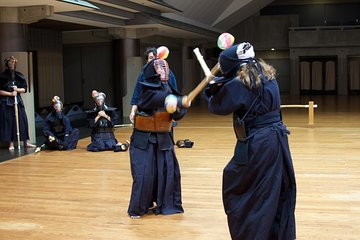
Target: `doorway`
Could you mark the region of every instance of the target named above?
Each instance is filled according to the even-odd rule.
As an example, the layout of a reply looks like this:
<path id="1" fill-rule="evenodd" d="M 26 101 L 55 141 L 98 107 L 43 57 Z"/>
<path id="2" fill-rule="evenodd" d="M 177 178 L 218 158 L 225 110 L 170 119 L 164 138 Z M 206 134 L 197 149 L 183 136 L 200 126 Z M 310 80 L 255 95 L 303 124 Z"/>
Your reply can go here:
<path id="1" fill-rule="evenodd" d="M 316 95 L 329 94 L 336 95 L 337 91 L 337 60 L 336 56 L 328 56 L 324 57 L 300 57 L 300 93 L 303 95 Z"/>
<path id="2" fill-rule="evenodd" d="M 115 92 L 113 88 L 113 73 L 112 50 L 111 44 L 100 44 L 102 45 L 78 46 L 64 46 L 64 59 L 63 63 L 64 69 L 64 91 L 66 102 L 66 104 L 72 105 L 77 104 L 85 110 L 91 109 L 94 105 L 94 102 L 91 96 L 91 93 L 94 89 L 105 93 L 107 97 L 106 102 L 108 106 L 113 105 L 113 92 Z"/>

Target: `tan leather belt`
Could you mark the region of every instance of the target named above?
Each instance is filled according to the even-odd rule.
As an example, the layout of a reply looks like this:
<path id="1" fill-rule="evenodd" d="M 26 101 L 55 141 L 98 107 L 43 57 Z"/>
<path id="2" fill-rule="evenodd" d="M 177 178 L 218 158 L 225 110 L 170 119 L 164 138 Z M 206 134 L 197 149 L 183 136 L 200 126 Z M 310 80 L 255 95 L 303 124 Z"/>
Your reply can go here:
<path id="1" fill-rule="evenodd" d="M 146 115 L 137 113 L 135 116 L 135 121 L 134 128 L 140 131 L 155 132 L 169 132 L 171 131 L 172 123 L 172 119 L 170 115 L 166 112 L 157 112 L 153 115 Z"/>

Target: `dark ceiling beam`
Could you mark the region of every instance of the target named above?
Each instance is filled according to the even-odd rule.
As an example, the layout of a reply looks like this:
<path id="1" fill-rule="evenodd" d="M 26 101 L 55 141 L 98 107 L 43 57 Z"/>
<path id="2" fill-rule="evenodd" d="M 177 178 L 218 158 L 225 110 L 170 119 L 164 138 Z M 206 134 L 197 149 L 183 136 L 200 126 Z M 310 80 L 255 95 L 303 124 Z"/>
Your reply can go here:
<path id="1" fill-rule="evenodd" d="M 140 13 L 138 13 L 137 15 L 136 13 L 136 18 L 131 20 L 125 20 L 125 22 L 126 26 L 137 25 L 155 24 L 159 24 L 167 26 L 172 27 L 191 32 L 207 36 L 207 37 L 216 38 L 218 37 L 220 32 L 204 28 L 189 24 L 179 21 L 173 19 L 167 18 L 161 16 L 157 16 Z"/>
<path id="2" fill-rule="evenodd" d="M 178 9 L 167 3 L 166 3 L 162 0 L 148 0 L 148 1 L 161 6 L 166 8 L 180 12 L 184 12 L 182 10 Z"/>
<path id="3" fill-rule="evenodd" d="M 270 5 L 306 5 L 325 4 L 335 4 L 352 3 L 359 3 L 360 1 L 360 0 L 276 0 Z"/>
<path id="4" fill-rule="evenodd" d="M 104 2 L 127 8 L 135 10 L 141 12 L 149 14 L 161 16 L 161 12 L 158 10 L 151 8 L 145 6 L 140 4 L 135 3 L 125 0 L 101 0 Z"/>
<path id="5" fill-rule="evenodd" d="M 39 21 L 28 25 L 31 28 L 41 29 L 45 29 L 49 30 L 50 29 L 56 31 L 65 31 L 88 30 L 92 30 L 95 28 L 99 28 L 92 26 L 79 24 L 72 22 L 67 22 L 59 21 L 48 19 L 44 19 Z"/>
<path id="6" fill-rule="evenodd" d="M 126 19 L 131 19 L 135 18 L 135 14 L 132 12 L 131 12 L 124 10 L 116 8 L 101 4 L 90 1 L 87 2 L 89 2 L 99 8 L 100 9 L 95 10 L 95 12 L 100 12 L 108 14 L 113 15 Z"/>
<path id="7" fill-rule="evenodd" d="M 60 12 L 56 14 L 63 15 L 78 18 L 94 21 L 107 23 L 121 26 L 125 25 L 125 20 L 124 20 L 117 18 L 107 16 L 91 12 L 83 11 L 73 11 L 69 12 Z"/>
<path id="8" fill-rule="evenodd" d="M 234 12 L 233 12 L 224 18 L 220 21 L 212 25 L 212 27 L 223 29 L 227 31 L 239 23 L 243 21 L 254 14 L 274 1 L 275 0 L 251 0 L 245 5 L 240 8 L 236 7 Z"/>

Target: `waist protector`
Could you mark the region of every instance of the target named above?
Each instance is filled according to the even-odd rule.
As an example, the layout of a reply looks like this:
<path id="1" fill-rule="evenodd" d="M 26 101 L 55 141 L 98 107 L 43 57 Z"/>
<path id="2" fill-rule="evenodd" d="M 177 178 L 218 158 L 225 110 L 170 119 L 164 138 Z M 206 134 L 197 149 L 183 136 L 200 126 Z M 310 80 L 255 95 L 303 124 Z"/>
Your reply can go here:
<path id="1" fill-rule="evenodd" d="M 135 118 L 135 122 L 134 127 L 136 130 L 150 132 L 169 132 L 171 131 L 172 123 L 172 119 L 170 115 L 166 112 L 155 112 L 155 114 L 151 115 L 140 113 L 136 113 Z"/>

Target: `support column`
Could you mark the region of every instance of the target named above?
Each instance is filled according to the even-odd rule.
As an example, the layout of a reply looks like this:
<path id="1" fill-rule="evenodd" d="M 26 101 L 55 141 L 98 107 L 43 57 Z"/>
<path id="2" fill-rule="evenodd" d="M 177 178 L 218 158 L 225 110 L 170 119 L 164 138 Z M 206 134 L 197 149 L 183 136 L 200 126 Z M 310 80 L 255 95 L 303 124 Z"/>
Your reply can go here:
<path id="1" fill-rule="evenodd" d="M 300 93 L 300 79 L 299 60 L 299 56 L 296 50 L 292 49 L 290 49 L 290 95 L 299 95 Z"/>
<path id="2" fill-rule="evenodd" d="M 35 119 L 34 98 L 34 92 L 33 90 L 34 86 L 32 76 L 32 55 L 28 51 L 27 44 L 28 40 L 27 31 L 27 24 L 34 22 L 52 15 L 53 13 L 53 7 L 49 6 L 32 6 L 28 7 L 0 7 L 0 49 L 1 65 L 0 70 L 4 71 L 5 67 L 3 61 L 7 56 L 13 56 L 18 59 L 17 70 L 26 76 L 28 87 L 28 92 L 22 95 L 24 102 L 26 113 L 28 118 L 30 142 L 36 143 Z"/>
<path id="3" fill-rule="evenodd" d="M 0 7 L 0 53 L 5 52 L 27 52 L 27 24 L 29 24 L 48 17 L 53 15 L 54 10 L 52 6 L 44 5 L 40 5 L 38 6 L 16 7 Z"/>
<path id="4" fill-rule="evenodd" d="M 348 73 L 347 68 L 348 70 L 347 61 L 347 57 L 344 50 L 340 50 L 340 53 L 338 53 L 338 64 L 337 69 L 338 69 L 337 88 L 337 94 L 340 95 L 347 95 L 348 93 Z"/>
<path id="5" fill-rule="evenodd" d="M 27 50 L 27 25 L 25 24 L 13 23 L 0 23 L 0 52 L 26 52 Z"/>
<path id="6" fill-rule="evenodd" d="M 33 82 L 31 77 L 33 77 L 29 75 L 29 59 L 27 51 L 27 38 L 26 31 L 27 27 L 26 24 L 12 23 L 0 23 L 0 42 L 1 64 L 1 71 L 5 71 L 5 66 L 3 62 L 4 59 L 9 56 L 13 56 L 18 59 L 16 70 L 20 72 L 26 76 L 28 87 L 28 92 L 23 94 L 22 95 L 28 120 L 30 141 L 32 143 L 36 143 L 35 118 L 34 103 Z"/>
<path id="7" fill-rule="evenodd" d="M 118 39 L 114 40 L 114 66 L 119 66 L 115 68 L 114 79 L 115 77 L 114 88 L 115 104 L 118 109 L 121 110 L 121 116 L 125 118 L 129 116 L 130 110 L 131 109 L 130 102 L 135 85 L 137 80 L 137 76 L 141 70 L 142 64 L 140 53 L 140 39 L 124 38 L 126 39 Z"/>

